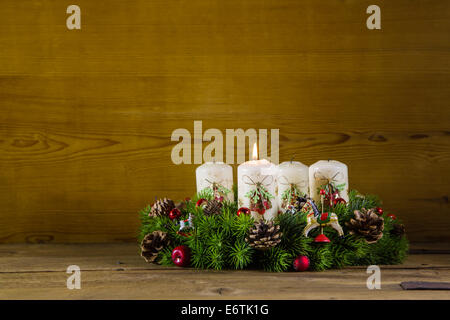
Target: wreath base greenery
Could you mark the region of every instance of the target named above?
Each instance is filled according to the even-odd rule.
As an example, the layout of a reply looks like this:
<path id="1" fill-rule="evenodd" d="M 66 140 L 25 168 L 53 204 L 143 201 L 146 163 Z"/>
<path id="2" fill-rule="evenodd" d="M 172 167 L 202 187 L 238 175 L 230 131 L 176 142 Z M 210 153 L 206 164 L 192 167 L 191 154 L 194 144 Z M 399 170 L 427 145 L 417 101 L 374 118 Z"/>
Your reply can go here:
<path id="1" fill-rule="evenodd" d="M 181 210 L 182 216 L 176 221 L 172 221 L 166 216 L 149 217 L 151 206 L 147 206 L 140 212 L 141 222 L 139 241 L 146 235 L 158 230 L 167 233 L 171 241 L 169 246 L 160 251 L 155 262 L 164 265 L 174 265 L 171 258 L 172 251 L 176 246 L 185 245 L 191 249 L 191 267 L 205 269 L 262 269 L 266 271 L 277 272 L 293 270 L 293 260 L 300 255 L 307 256 L 310 260 L 310 270 L 315 271 L 361 265 L 390 265 L 402 263 L 407 255 L 408 247 L 408 241 L 405 235 L 397 235 L 391 231 L 395 224 L 402 223 L 397 219 L 393 219 L 383 212 L 384 224 L 383 237 L 375 243 L 369 244 L 362 238 L 349 234 L 346 229 L 345 223 L 353 217 L 355 210 L 379 207 L 381 203 L 377 196 L 369 195 L 363 196 L 354 190 L 349 193 L 349 202 L 345 204 L 339 204 L 333 207 L 333 211 L 338 217 L 340 223 L 344 230 L 344 237 L 339 237 L 335 230 L 328 228 L 324 228 L 324 233 L 332 241 L 328 243 L 315 243 L 314 238 L 319 232 L 319 228 L 310 232 L 309 237 L 303 236 L 303 230 L 306 225 L 306 217 L 303 212 L 291 213 L 281 213 L 275 218 L 275 223 L 279 225 L 283 235 L 281 241 L 277 246 L 265 251 L 258 251 L 248 245 L 245 238 L 255 221 L 250 215 L 237 215 L 238 206 L 236 202 L 224 201 L 222 208 L 222 214 L 209 216 L 204 215 L 202 207 L 196 207 L 196 201 L 201 198 L 207 198 L 211 196 L 203 193 L 198 194 L 191 200 L 185 201 L 184 206 Z M 179 220 L 187 219 L 190 212 L 193 216 L 194 229 L 179 234 Z"/>

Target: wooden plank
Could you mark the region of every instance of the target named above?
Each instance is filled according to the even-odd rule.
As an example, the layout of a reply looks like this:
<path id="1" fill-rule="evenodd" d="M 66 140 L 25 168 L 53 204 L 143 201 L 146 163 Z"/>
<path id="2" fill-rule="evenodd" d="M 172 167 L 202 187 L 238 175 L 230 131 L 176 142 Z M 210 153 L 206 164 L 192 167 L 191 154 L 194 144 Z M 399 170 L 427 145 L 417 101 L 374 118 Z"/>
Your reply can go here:
<path id="1" fill-rule="evenodd" d="M 146 263 L 136 254 L 136 245 L 126 244 L 41 245 L 15 245 L 0 245 L 0 299 L 450 299 L 449 292 L 425 291 L 406 291 L 401 289 L 400 283 L 404 281 L 448 281 L 450 274 L 450 255 L 410 255 L 405 264 L 397 266 L 381 266 L 382 278 L 382 290 L 368 290 L 366 286 L 367 273 L 365 267 L 357 267 L 321 272 L 303 272 L 270 273 L 259 271 L 218 271 L 156 266 Z M 67 266 L 77 264 L 81 267 L 82 290 L 68 290 L 65 285 L 68 275 L 65 271 Z"/>
<path id="2" fill-rule="evenodd" d="M 18 244 L 0 245 L 0 273 L 53 272 L 58 272 L 65 271 L 70 264 L 79 265 L 82 270 L 113 271 L 119 269 L 128 271 L 135 270 L 170 270 L 175 271 L 181 269 L 177 268 L 165 267 L 153 264 L 146 263 L 144 259 L 140 257 L 139 245 L 130 243 L 124 244 L 114 244 L 27 244 L 29 245 Z M 422 254 L 411 254 L 403 265 L 384 266 L 383 269 L 446 269 L 450 268 L 450 254 Z M 350 269 L 365 269 L 364 266 L 350 267 Z"/>
<path id="3" fill-rule="evenodd" d="M 224 1 L 91 1 L 80 0 L 77 4 L 82 8 L 82 31 L 68 31 L 65 26 L 66 4 L 45 0 L 39 6 L 35 2 L 4 0 L 1 6 L 3 15 L 0 25 L 0 168 L 0 243 L 23 242 L 112 242 L 134 241 L 139 225 L 136 212 L 156 196 L 168 196 L 179 200 L 195 192 L 194 165 L 175 166 L 170 160 L 171 132 L 177 128 L 193 129 L 193 120 L 203 120 L 203 128 L 280 128 L 280 160 L 287 160 L 295 153 L 300 161 L 310 164 L 320 159 L 337 158 L 350 166 L 350 186 L 366 193 L 377 193 L 384 201 L 384 207 L 404 219 L 411 242 L 450 242 L 449 170 L 450 158 L 448 103 L 450 99 L 450 41 L 450 4 L 442 1 L 378 1 L 382 11 L 382 30 L 370 31 L 365 27 L 366 9 L 371 1 L 328 1 L 324 3 L 312 0 Z"/>
<path id="4" fill-rule="evenodd" d="M 445 281 L 449 279 L 450 271 L 425 270 L 421 271 L 413 270 L 382 270 L 382 290 L 368 290 L 366 286 L 367 274 L 364 270 L 350 270 L 316 273 L 287 273 L 280 275 L 270 275 L 254 272 L 237 272 L 189 271 L 185 270 L 173 271 L 142 270 L 130 271 L 88 271 L 81 274 L 81 290 L 69 290 L 65 287 L 68 275 L 64 272 L 53 272 L 0 274 L 1 287 L 0 292 L 0 299 L 265 299 L 378 299 L 382 300 L 399 299 L 450 299 L 448 291 L 402 290 L 399 284 L 406 279 L 413 281 Z"/>

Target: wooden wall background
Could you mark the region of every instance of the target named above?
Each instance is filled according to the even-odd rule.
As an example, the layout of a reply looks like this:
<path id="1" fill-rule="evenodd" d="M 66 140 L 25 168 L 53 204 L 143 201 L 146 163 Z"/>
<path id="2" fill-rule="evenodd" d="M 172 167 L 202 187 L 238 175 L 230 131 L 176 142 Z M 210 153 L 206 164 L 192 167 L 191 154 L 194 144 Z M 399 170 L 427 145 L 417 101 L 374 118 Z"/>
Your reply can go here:
<path id="1" fill-rule="evenodd" d="M 195 165 L 173 165 L 170 159 L 172 131 L 177 128 L 193 129 L 193 120 L 203 120 L 203 128 L 280 128 L 280 160 L 287 160 L 294 152 L 300 161 L 310 164 L 320 159 L 334 158 L 349 164 L 351 187 L 366 193 L 378 193 L 384 200 L 384 208 L 404 218 L 411 241 L 450 241 L 449 179 L 450 175 L 450 125 L 449 112 L 450 90 L 450 2 L 433 0 L 386 1 L 344 0 L 196 0 L 74 1 L 82 11 L 82 30 L 68 31 L 65 24 L 67 1 L 26 1 L 0 0 L 0 242 L 84 242 L 133 241 L 139 225 L 137 211 L 157 196 L 183 198 L 195 192 Z M 381 7 L 382 30 L 369 31 L 365 26 L 367 6 L 375 3 Z"/>

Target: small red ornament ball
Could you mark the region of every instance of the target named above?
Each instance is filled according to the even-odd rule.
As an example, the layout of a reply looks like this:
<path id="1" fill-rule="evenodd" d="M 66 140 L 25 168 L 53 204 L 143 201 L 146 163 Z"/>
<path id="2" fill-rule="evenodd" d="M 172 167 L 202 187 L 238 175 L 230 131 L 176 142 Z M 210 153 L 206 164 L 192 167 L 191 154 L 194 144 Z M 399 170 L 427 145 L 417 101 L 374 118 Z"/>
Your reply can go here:
<path id="1" fill-rule="evenodd" d="M 309 268 L 310 264 L 310 261 L 308 257 L 306 256 L 299 256 L 294 260 L 293 265 L 295 271 L 305 271 Z"/>
<path id="2" fill-rule="evenodd" d="M 381 207 L 377 207 L 376 210 L 376 212 L 380 215 L 384 214 L 383 213 L 383 209 Z"/>
<path id="3" fill-rule="evenodd" d="M 175 247 L 172 252 L 172 260 L 174 264 L 180 267 L 185 267 L 189 265 L 191 256 L 190 248 L 184 245 L 180 245 L 182 246 Z"/>
<path id="4" fill-rule="evenodd" d="M 179 218 L 181 215 L 181 211 L 179 209 L 175 208 L 171 210 L 169 214 L 169 218 L 172 220 Z"/>
<path id="5" fill-rule="evenodd" d="M 198 207 L 202 206 L 202 205 L 207 203 L 207 200 L 203 198 L 199 199 L 196 203 L 196 207 Z"/>
<path id="6" fill-rule="evenodd" d="M 391 218 L 392 220 L 396 220 L 398 218 L 393 214 L 388 214 L 387 216 Z"/>
<path id="7" fill-rule="evenodd" d="M 246 215 L 250 215 L 251 212 L 249 208 L 245 207 L 240 207 L 242 208 L 239 208 L 237 212 L 237 216 L 240 216 L 242 214 Z"/>
<path id="8" fill-rule="evenodd" d="M 326 193 L 327 192 L 323 189 L 320 190 L 320 195 L 325 195 Z"/>

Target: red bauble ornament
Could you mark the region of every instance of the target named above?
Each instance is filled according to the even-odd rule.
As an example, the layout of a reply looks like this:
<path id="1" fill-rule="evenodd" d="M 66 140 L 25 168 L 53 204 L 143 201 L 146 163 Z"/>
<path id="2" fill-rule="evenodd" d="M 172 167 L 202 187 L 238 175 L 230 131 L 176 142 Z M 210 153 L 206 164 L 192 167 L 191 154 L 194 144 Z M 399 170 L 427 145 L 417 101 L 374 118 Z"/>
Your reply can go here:
<path id="1" fill-rule="evenodd" d="M 320 234 L 315 238 L 314 242 L 325 243 L 331 242 L 330 241 L 330 239 L 324 234 Z"/>
<path id="2" fill-rule="evenodd" d="M 180 267 L 185 267 L 189 265 L 191 255 L 190 248 L 184 245 L 182 245 L 173 249 L 172 254 L 172 260 L 174 264 Z"/>
<path id="3" fill-rule="evenodd" d="M 294 269 L 297 271 L 305 271 L 309 268 L 310 264 L 310 259 L 306 256 L 299 256 L 294 260 L 293 265 Z"/>
<path id="4" fill-rule="evenodd" d="M 323 189 L 320 190 L 320 195 L 325 195 L 326 193 L 327 192 Z"/>
<path id="5" fill-rule="evenodd" d="M 237 216 L 240 216 L 241 214 L 250 215 L 251 212 L 249 208 L 245 207 L 241 207 L 237 212 Z"/>
<path id="6" fill-rule="evenodd" d="M 202 205 L 207 203 L 207 200 L 203 198 L 199 199 L 196 203 L 196 207 L 202 206 Z"/>
<path id="7" fill-rule="evenodd" d="M 396 220 L 398 218 L 393 214 L 388 214 L 387 216 L 391 218 L 392 220 Z"/>
<path id="8" fill-rule="evenodd" d="M 172 220 L 179 218 L 181 215 L 181 211 L 179 209 L 175 208 L 171 210 L 169 214 L 169 218 Z"/>
<path id="9" fill-rule="evenodd" d="M 377 207 L 376 210 L 376 212 L 380 215 L 384 214 L 383 213 L 383 209 L 381 207 Z"/>
<path id="10" fill-rule="evenodd" d="M 347 203 L 345 199 L 341 198 L 337 198 L 333 200 L 334 205 L 341 204 L 345 204 Z"/>

